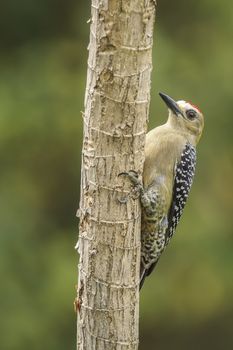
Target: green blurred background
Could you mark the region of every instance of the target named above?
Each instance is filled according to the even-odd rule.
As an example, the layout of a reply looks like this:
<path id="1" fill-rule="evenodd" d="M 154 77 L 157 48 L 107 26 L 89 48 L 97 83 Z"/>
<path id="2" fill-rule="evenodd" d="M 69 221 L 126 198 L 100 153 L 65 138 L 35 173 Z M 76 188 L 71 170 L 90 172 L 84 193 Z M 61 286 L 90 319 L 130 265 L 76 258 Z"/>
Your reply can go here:
<path id="1" fill-rule="evenodd" d="M 78 233 L 78 222 L 74 216 L 78 206 L 82 133 L 81 111 L 83 107 L 87 62 L 87 47 L 89 39 L 89 27 L 86 23 L 90 15 L 90 1 L 60 0 L 10 0 L 0 2 L 0 151 L 1 162 L 0 183 L 0 260 L 1 284 L 0 293 L 1 307 L 0 314 L 1 350 L 39 349 L 52 350 L 75 349 L 76 317 L 73 310 L 77 269 L 77 255 L 74 249 Z M 197 172 L 192 192 L 176 236 L 162 258 L 155 273 L 146 282 L 141 294 L 141 350 L 194 349 L 233 349 L 233 278 L 232 273 L 233 253 L 233 195 L 232 190 L 233 168 L 233 116 L 232 86 L 233 82 L 233 4 L 228 0 L 176 0 L 159 0 L 155 38 L 150 128 L 165 121 L 167 112 L 157 93 L 162 91 L 177 99 L 187 99 L 200 106 L 206 116 L 205 131 L 199 146 Z"/>

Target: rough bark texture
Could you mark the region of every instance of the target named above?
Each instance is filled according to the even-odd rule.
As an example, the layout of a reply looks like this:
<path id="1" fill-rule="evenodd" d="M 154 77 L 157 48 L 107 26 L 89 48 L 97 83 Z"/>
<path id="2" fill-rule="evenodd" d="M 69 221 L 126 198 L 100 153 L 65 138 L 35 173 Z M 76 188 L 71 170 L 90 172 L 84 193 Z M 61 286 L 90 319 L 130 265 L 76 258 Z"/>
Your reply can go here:
<path id="1" fill-rule="evenodd" d="M 133 169 L 141 175 L 144 161 L 144 146 L 150 98 L 150 78 L 152 66 L 152 39 L 155 10 L 155 0 L 92 0 L 91 25 L 84 121 L 84 134 L 82 160 L 81 196 L 79 213 L 80 219 L 79 248 L 80 259 L 79 266 L 78 299 L 78 350 L 134 350 L 138 348 L 139 298 L 140 234 L 140 201 L 132 195 L 132 189 L 128 179 L 117 176 L 120 172 Z M 124 203 L 120 203 L 119 199 L 128 198 Z"/>

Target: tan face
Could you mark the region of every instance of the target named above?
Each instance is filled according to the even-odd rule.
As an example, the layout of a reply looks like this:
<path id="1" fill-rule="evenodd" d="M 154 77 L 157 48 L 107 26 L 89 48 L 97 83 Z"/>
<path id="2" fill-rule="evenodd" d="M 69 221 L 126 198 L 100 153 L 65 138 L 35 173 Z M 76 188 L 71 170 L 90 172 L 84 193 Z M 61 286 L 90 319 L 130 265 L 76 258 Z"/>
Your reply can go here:
<path id="1" fill-rule="evenodd" d="M 165 94 L 160 92 L 159 94 L 169 109 L 169 113 L 168 124 L 172 125 L 173 129 L 177 130 L 178 132 L 183 134 L 192 144 L 196 145 L 200 139 L 204 126 L 204 119 L 203 115 L 197 107 L 188 102 L 182 100 L 176 102 L 169 96 Z"/>
<path id="2" fill-rule="evenodd" d="M 173 116 L 176 120 L 177 125 L 182 129 L 187 131 L 194 136 L 196 143 L 197 144 L 201 136 L 204 126 L 204 119 L 203 115 L 199 109 L 195 106 L 188 102 L 182 100 L 176 102 L 179 109 L 180 109 L 181 113 L 175 114 L 171 111 L 173 115 Z"/>

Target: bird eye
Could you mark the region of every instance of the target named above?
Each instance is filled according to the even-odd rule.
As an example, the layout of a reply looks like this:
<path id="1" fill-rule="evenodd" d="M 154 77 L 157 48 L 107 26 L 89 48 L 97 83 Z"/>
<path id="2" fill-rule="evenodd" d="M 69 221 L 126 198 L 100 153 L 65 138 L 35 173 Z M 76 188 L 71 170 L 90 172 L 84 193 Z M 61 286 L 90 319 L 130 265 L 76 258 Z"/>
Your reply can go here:
<path id="1" fill-rule="evenodd" d="M 186 113 L 187 117 L 191 120 L 195 119 L 197 113 L 195 112 L 197 111 L 190 109 L 192 110 L 188 110 Z"/>

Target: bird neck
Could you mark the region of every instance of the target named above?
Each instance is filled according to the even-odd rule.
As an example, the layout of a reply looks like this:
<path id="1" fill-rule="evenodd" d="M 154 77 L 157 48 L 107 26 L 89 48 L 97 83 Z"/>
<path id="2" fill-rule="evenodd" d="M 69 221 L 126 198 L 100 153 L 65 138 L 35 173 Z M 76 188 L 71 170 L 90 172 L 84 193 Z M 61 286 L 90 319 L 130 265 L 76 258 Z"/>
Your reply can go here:
<path id="1" fill-rule="evenodd" d="M 166 124 L 168 128 L 169 128 L 176 132 L 178 136 L 179 135 L 180 135 L 186 139 L 191 145 L 196 146 L 197 142 L 197 134 L 195 128 L 192 128 L 192 126 L 187 126 L 182 118 L 182 117 L 177 116 L 169 115 L 169 117 Z"/>

